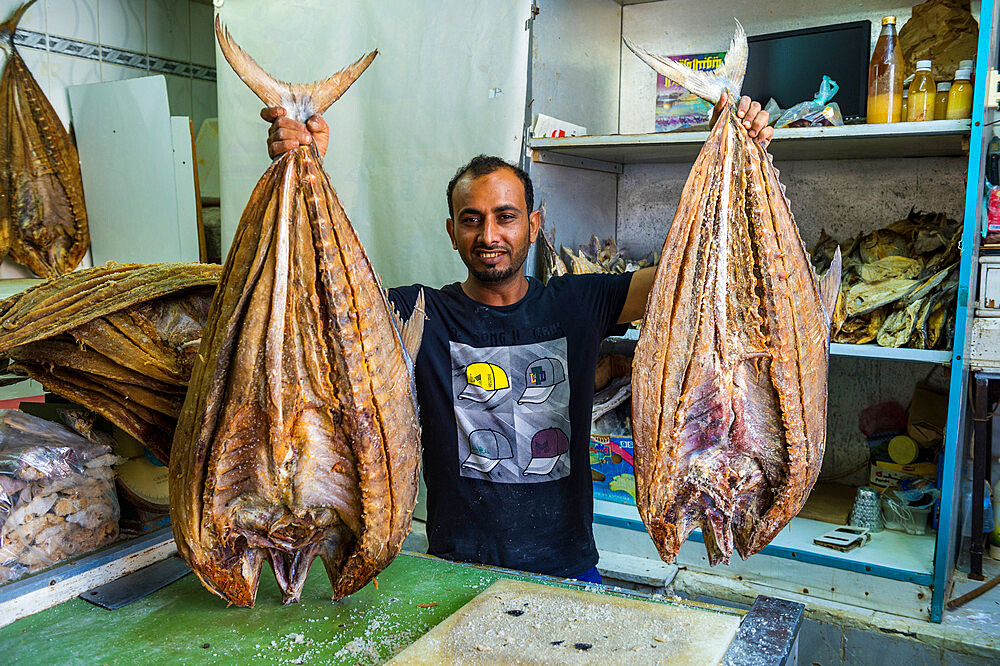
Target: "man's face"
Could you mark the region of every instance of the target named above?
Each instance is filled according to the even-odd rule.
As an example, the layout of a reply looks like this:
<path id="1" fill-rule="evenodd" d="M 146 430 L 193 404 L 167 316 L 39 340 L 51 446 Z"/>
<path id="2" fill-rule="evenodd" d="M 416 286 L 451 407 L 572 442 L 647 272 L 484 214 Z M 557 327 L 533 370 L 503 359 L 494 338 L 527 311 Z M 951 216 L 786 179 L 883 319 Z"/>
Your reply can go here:
<path id="1" fill-rule="evenodd" d="M 537 239 L 540 217 L 537 211 L 528 213 L 522 182 L 511 169 L 501 168 L 491 173 L 477 177 L 466 175 L 457 182 L 452 194 L 454 217 L 447 220 L 447 229 L 453 244 L 473 277 L 481 282 L 498 283 L 520 274 L 530 246 Z"/>

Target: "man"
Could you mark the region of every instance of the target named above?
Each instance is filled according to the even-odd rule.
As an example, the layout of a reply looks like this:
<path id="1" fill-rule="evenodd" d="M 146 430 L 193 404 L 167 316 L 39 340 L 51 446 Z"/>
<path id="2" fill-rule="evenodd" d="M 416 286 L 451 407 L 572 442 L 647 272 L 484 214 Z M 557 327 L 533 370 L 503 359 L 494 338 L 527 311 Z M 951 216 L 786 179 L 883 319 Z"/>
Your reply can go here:
<path id="1" fill-rule="evenodd" d="M 523 263 L 540 230 L 540 212 L 534 209 L 533 186 L 526 172 L 497 158 L 480 155 L 458 170 L 447 189 L 449 213 L 445 230 L 469 272 L 464 282 L 425 290 L 427 319 L 416 368 L 427 498 L 428 552 L 448 559 L 489 564 L 600 583 L 592 526 L 592 487 L 588 450 L 595 369 L 600 340 L 643 316 L 655 271 L 653 267 L 622 275 L 555 276 L 545 285 L 524 275 Z M 325 154 L 330 132 L 322 117 L 314 116 L 304 124 L 286 118 L 280 107 L 262 109 L 261 118 L 272 123 L 267 144 L 271 158 L 314 140 L 320 155 Z M 750 134 L 766 145 L 773 133 L 759 104 L 743 96 L 737 110 Z M 411 315 L 420 285 L 391 289 L 388 296 L 405 319 Z M 715 116 L 725 107 L 725 98 L 717 105 Z"/>

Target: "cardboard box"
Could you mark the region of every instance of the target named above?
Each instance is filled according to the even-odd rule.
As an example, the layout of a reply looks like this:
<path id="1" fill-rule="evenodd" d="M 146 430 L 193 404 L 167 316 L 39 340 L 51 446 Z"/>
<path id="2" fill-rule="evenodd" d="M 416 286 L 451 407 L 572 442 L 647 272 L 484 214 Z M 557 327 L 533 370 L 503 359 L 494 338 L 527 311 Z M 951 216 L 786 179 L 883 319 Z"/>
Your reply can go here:
<path id="1" fill-rule="evenodd" d="M 917 463 L 909 465 L 901 465 L 888 461 L 879 460 L 870 466 L 869 484 L 873 486 L 885 487 L 898 485 L 900 481 L 921 477 L 928 477 L 933 480 L 936 473 L 936 465 L 932 463 Z"/>
<path id="2" fill-rule="evenodd" d="M 592 434 L 590 440 L 590 460 L 595 498 L 625 504 L 635 505 L 635 480 L 633 464 L 633 441 L 631 437 L 624 437 Z"/>

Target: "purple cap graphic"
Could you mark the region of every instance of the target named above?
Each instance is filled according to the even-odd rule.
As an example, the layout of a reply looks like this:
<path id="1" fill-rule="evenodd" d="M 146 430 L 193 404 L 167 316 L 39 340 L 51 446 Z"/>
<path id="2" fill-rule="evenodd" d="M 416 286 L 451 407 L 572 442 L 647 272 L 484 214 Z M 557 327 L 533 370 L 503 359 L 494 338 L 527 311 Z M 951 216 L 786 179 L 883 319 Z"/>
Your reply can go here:
<path id="1" fill-rule="evenodd" d="M 560 457 L 568 452 L 569 444 L 567 435 L 559 428 L 550 428 L 536 432 L 531 441 L 532 458 L 522 474 L 526 476 L 530 474 L 545 475 L 550 473 L 558 461 Z"/>
<path id="2" fill-rule="evenodd" d="M 479 429 L 470 433 L 468 438 L 470 454 L 462 464 L 462 467 L 470 468 L 486 474 L 490 473 L 502 459 L 509 459 L 513 457 L 512 447 L 508 439 L 501 433 L 488 429 Z"/>

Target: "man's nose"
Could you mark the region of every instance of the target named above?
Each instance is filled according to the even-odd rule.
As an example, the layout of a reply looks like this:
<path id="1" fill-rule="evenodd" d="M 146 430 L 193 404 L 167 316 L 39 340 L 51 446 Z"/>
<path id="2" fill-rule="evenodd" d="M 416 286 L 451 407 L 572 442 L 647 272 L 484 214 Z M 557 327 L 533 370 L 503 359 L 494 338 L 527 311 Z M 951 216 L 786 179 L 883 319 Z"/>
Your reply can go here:
<path id="1" fill-rule="evenodd" d="M 484 245 L 490 246 L 499 240 L 499 228 L 494 216 L 487 216 L 481 228 L 481 239 Z"/>

